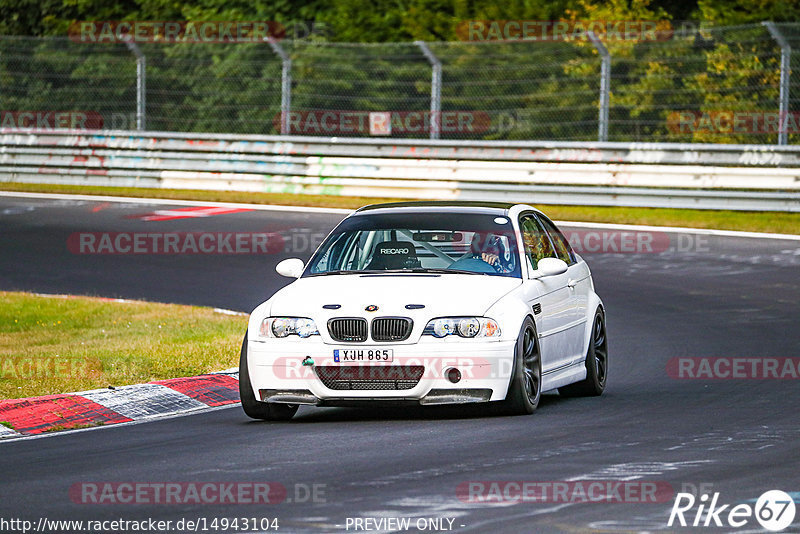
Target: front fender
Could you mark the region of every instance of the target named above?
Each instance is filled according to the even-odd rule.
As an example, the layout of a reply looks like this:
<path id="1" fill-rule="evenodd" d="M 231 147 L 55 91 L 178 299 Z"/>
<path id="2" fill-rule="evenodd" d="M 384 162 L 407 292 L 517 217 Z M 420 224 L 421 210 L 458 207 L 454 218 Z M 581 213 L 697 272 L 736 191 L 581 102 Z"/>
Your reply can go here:
<path id="1" fill-rule="evenodd" d="M 248 322 L 248 331 L 250 340 L 257 339 L 260 326 L 263 319 L 270 316 L 271 308 L 270 300 L 267 300 L 256 307 L 251 313 Z"/>
<path id="2" fill-rule="evenodd" d="M 512 294 L 502 298 L 490 307 L 485 314 L 485 316 L 497 320 L 501 327 L 501 335 L 503 340 L 516 340 L 517 337 L 522 327 L 523 322 L 527 316 L 533 317 L 536 324 L 536 319 L 530 308 L 520 299 Z"/>

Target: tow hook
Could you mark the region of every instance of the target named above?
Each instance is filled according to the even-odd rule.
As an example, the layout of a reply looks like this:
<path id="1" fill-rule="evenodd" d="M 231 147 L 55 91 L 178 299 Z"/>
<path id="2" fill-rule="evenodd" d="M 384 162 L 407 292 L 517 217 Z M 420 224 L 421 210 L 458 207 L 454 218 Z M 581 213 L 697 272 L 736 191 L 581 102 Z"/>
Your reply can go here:
<path id="1" fill-rule="evenodd" d="M 306 356 L 301 362 L 303 366 L 312 366 L 314 365 L 314 361 L 310 356 Z"/>

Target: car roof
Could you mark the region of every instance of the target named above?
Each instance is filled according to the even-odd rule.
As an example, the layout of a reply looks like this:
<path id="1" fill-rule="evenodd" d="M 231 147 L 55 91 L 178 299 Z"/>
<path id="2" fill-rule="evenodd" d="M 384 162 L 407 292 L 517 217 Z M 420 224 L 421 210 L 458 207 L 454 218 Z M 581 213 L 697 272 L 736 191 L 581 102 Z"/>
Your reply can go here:
<path id="1" fill-rule="evenodd" d="M 517 205 L 514 203 L 471 201 L 409 201 L 407 202 L 399 202 L 376 204 L 365 206 L 356 210 L 355 214 L 367 213 L 382 210 L 411 209 L 409 210 L 432 212 L 445 210 L 466 213 L 486 213 L 507 214 L 508 210 Z"/>

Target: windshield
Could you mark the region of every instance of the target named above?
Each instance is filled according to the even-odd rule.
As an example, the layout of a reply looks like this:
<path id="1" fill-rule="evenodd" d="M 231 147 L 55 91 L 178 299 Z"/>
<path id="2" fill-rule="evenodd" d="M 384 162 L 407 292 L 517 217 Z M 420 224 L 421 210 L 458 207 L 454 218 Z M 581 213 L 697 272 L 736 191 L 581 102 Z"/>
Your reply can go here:
<path id="1" fill-rule="evenodd" d="M 507 217 L 490 214 L 410 212 L 404 213 L 358 215 L 345 219 L 323 243 L 312 258 L 304 276 L 335 274 L 382 272 L 413 272 L 464 273 L 496 276 L 521 277 L 516 243 L 511 222 Z"/>

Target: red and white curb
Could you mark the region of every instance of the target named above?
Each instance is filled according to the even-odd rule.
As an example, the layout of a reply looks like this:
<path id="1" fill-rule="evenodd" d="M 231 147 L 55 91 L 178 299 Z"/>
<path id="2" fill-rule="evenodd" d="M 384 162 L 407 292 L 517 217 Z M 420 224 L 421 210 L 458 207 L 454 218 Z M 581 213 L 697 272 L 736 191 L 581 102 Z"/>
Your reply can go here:
<path id="1" fill-rule="evenodd" d="M 177 415 L 233 404 L 240 402 L 238 386 L 238 373 L 235 369 L 218 373 L 156 381 L 149 383 L 72 393 L 20 399 L 0 400 L 0 422 L 10 424 L 12 429 L 0 424 L 0 439 L 14 438 L 37 435 L 54 430 L 65 430 L 132 422 Z"/>
<path id="2" fill-rule="evenodd" d="M 48 432 L 134 422 L 177 415 L 219 407 L 240 402 L 238 386 L 238 368 L 190 377 L 154 381 L 148 383 L 79 392 L 18 399 L 0 400 L 0 440 L 38 435 Z M 138 303 L 142 301 L 116 298 L 88 297 L 94 300 L 125 303 Z M 38 296 L 63 299 L 80 298 L 75 295 L 33 293 Z M 229 315 L 247 316 L 246 313 L 214 307 L 213 312 Z"/>
<path id="3" fill-rule="evenodd" d="M 210 216 L 221 215 L 252 211 L 250 208 L 216 206 L 200 206 L 198 207 L 190 207 L 178 208 L 170 210 L 157 210 L 151 213 L 142 214 L 129 216 L 128 218 L 146 221 L 169 221 L 178 219 L 212 217 Z"/>

